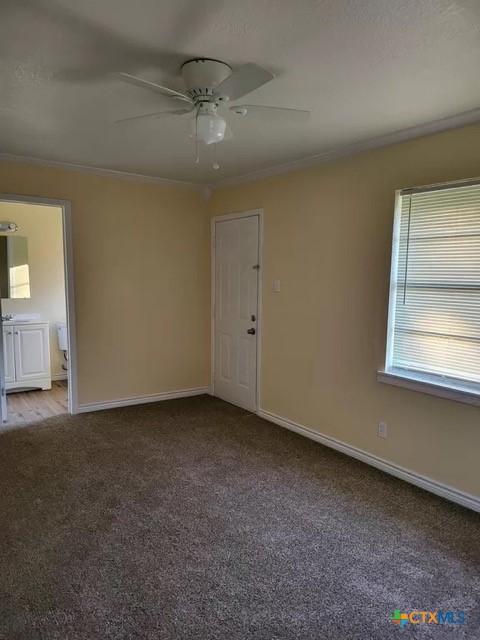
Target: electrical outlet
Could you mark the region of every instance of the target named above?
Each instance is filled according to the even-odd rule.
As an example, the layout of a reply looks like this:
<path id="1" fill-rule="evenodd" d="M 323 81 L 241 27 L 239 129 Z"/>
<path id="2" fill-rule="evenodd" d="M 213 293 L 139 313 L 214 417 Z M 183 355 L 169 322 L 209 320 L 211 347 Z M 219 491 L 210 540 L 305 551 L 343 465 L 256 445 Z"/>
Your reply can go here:
<path id="1" fill-rule="evenodd" d="M 377 433 L 378 437 L 385 438 L 387 438 L 388 435 L 387 430 L 387 424 L 384 422 L 379 422 L 377 428 Z"/>

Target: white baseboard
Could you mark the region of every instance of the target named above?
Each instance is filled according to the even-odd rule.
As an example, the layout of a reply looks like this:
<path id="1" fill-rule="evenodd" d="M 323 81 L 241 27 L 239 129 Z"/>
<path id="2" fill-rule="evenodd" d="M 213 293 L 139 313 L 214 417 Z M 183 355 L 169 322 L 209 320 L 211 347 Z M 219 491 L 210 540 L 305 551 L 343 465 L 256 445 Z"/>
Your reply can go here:
<path id="1" fill-rule="evenodd" d="M 198 387 L 187 389 L 167 392 L 151 395 L 144 395 L 118 399 L 104 402 L 79 404 L 76 413 L 92 412 L 96 411 L 142 404 L 157 402 L 165 400 L 188 397 L 206 394 L 208 393 L 208 387 Z"/>
<path id="2" fill-rule="evenodd" d="M 52 381 L 67 380 L 68 378 L 68 376 L 66 372 L 64 373 L 53 374 L 51 375 L 51 379 Z"/>
<path id="3" fill-rule="evenodd" d="M 480 513 L 480 497 L 469 494 L 400 466 L 332 437 L 328 436 L 272 413 L 259 409 L 257 414 L 266 420 L 288 429 L 359 460 L 374 467 L 430 492 L 475 511 Z"/>

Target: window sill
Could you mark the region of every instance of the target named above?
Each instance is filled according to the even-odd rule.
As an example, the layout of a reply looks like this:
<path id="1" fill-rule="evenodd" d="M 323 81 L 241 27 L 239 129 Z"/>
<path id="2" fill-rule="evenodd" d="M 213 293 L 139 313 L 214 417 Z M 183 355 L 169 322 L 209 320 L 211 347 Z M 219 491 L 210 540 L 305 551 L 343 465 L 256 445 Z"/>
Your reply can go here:
<path id="1" fill-rule="evenodd" d="M 418 374 L 414 372 L 396 369 L 388 371 L 384 370 L 377 371 L 377 381 L 408 389 L 414 391 L 436 396 L 471 405 L 480 406 L 480 385 L 478 390 L 472 387 L 463 386 L 460 382 L 441 381 L 427 375 Z"/>

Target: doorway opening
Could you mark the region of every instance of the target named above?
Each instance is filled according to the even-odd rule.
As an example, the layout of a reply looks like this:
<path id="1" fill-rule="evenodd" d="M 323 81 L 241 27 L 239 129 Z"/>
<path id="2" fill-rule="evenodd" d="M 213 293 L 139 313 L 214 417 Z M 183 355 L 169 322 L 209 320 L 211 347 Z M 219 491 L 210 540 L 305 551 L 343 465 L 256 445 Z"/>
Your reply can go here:
<path id="1" fill-rule="evenodd" d="M 70 210 L 67 202 L 17 196 L 0 196 L 0 286 L 1 312 L 0 327 L 2 335 L 0 365 L 1 393 L 1 423 L 3 428 L 23 426 L 56 416 L 76 412 L 76 385 L 73 322 L 73 276 L 71 266 Z"/>

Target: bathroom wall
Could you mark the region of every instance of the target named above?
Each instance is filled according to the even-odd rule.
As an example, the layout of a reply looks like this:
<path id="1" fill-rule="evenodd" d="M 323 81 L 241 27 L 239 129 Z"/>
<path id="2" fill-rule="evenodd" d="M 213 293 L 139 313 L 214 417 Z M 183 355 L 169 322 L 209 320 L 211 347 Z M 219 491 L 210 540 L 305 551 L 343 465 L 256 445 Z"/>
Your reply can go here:
<path id="1" fill-rule="evenodd" d="M 62 213 L 60 208 L 25 204 L 0 202 L 0 220 L 16 222 L 19 228 L 16 235 L 28 237 L 28 252 L 30 279 L 31 299 L 11 299 L 2 301 L 3 314 L 18 314 L 39 313 L 42 320 L 50 322 L 50 348 L 52 377 L 65 375 L 62 365 L 64 361 L 63 355 L 58 348 L 56 329 L 57 322 L 66 322 L 65 284 L 64 277 Z"/>

